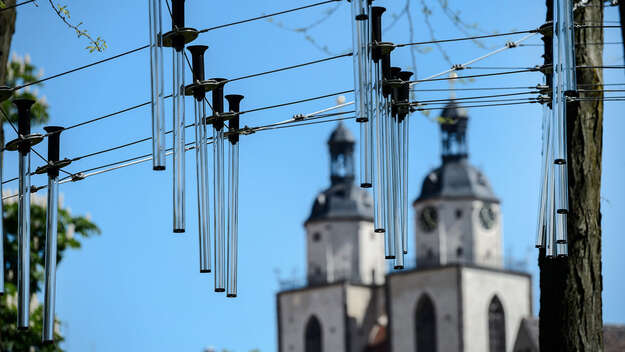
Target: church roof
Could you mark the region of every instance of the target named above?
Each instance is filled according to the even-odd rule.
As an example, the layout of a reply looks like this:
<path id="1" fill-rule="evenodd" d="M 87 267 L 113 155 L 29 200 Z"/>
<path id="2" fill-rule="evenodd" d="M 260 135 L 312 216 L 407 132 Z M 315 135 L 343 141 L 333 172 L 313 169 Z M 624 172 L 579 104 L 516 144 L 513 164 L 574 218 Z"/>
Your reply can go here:
<path id="1" fill-rule="evenodd" d="M 352 183 L 337 183 L 319 194 L 315 200 L 309 217 L 305 223 L 313 221 L 335 219 L 364 220 L 367 221 L 373 221 L 373 203 L 371 195 L 366 191 L 357 186 Z"/>
<path id="2" fill-rule="evenodd" d="M 345 126 L 342 122 L 339 122 L 335 130 L 332 132 L 328 141 L 328 144 L 341 143 L 349 143 L 354 144 L 356 141 L 352 133 Z"/>
<path id="3" fill-rule="evenodd" d="M 448 158 L 444 161 L 442 166 L 430 172 L 425 178 L 422 185 L 421 193 L 415 202 L 419 202 L 436 198 L 469 198 L 495 202 L 499 202 L 493 191 L 489 181 L 483 173 L 475 167 L 469 163 L 466 157 L 460 157 L 456 158 Z"/>

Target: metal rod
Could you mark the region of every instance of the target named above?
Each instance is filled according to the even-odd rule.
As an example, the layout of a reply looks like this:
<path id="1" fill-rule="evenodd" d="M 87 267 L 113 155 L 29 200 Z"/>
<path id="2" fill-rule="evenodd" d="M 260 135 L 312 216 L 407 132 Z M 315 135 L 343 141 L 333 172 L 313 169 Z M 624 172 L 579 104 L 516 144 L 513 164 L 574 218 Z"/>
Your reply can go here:
<path id="1" fill-rule="evenodd" d="M 162 5 L 161 0 L 149 0 L 150 54 L 151 103 L 152 125 L 152 142 L 153 170 L 165 170 L 166 161 L 165 156 L 166 143 L 165 138 L 164 90 L 163 59 L 163 47 L 161 42 L 162 30 Z"/>

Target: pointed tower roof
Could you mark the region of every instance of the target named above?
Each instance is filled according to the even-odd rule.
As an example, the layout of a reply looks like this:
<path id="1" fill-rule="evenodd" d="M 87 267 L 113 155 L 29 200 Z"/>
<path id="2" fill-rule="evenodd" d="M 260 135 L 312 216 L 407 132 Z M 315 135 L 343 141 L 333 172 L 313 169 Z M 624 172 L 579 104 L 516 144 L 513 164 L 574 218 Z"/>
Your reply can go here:
<path id="1" fill-rule="evenodd" d="M 420 196 L 414 201 L 416 203 L 430 199 L 478 199 L 491 202 L 499 202 L 493 191 L 489 181 L 483 173 L 468 161 L 468 154 L 467 133 L 469 117 L 465 109 L 459 107 L 456 101 L 452 99 L 441 113 L 441 120 L 440 124 L 442 148 L 442 165 L 429 173 L 423 181 Z"/>
<path id="2" fill-rule="evenodd" d="M 354 165 L 353 154 L 356 141 L 353 135 L 341 121 L 337 126 L 331 134 L 328 143 L 330 155 L 330 166 L 331 186 L 319 194 L 315 200 L 311 213 L 306 222 L 321 220 L 360 220 L 373 221 L 373 204 L 371 195 L 367 192 L 354 184 Z"/>

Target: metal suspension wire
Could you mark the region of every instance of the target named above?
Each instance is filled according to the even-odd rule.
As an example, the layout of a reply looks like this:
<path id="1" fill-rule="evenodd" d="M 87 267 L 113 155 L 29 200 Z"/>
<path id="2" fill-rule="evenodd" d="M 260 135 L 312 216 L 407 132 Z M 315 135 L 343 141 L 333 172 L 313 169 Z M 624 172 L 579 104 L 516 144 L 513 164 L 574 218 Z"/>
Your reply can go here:
<path id="1" fill-rule="evenodd" d="M 457 108 L 468 108 L 487 107 L 504 106 L 517 105 L 533 103 L 538 103 L 538 100 L 528 100 L 530 101 L 518 102 L 508 103 L 494 104 L 472 105 L 457 106 Z M 417 111 L 440 110 L 443 110 L 447 107 L 435 107 L 431 108 L 416 108 Z"/>
<path id="2" fill-rule="evenodd" d="M 541 93 L 537 90 L 533 90 L 535 91 L 521 92 L 501 94 L 487 95 L 471 97 L 456 98 L 452 99 L 447 98 L 447 99 L 426 100 L 422 100 L 415 102 L 415 106 L 416 105 L 423 103 L 444 102 L 464 100 L 470 100 L 503 97 L 517 96 L 521 95 L 536 94 Z"/>
<path id="3" fill-rule="evenodd" d="M 395 47 L 399 48 L 404 47 L 418 45 L 436 44 L 440 43 L 453 42 L 482 39 L 497 37 L 513 35 L 517 34 L 534 33 L 538 31 L 538 29 L 531 29 L 533 30 L 513 31 L 514 32 L 499 33 L 487 35 L 475 36 L 455 38 L 448 39 L 427 41 L 407 43 L 399 44 L 395 44 Z"/>
<path id="4" fill-rule="evenodd" d="M 67 71 L 35 81 L 24 84 L 13 88 L 13 92 L 23 88 L 40 83 L 72 73 L 106 62 L 113 60 L 138 51 L 145 49 L 149 47 L 149 45 L 145 45 L 122 53 L 117 55 L 94 62 L 83 66 L 77 67 Z"/>
<path id="5" fill-rule="evenodd" d="M 531 69 L 527 69 L 510 71 L 500 72 L 485 74 L 481 74 L 462 76 L 453 77 L 437 78 L 430 78 L 419 80 L 415 80 L 410 82 L 411 85 L 418 83 L 437 81 L 460 80 L 460 79 L 473 78 L 487 77 L 492 76 L 498 76 L 505 75 L 540 71 L 536 67 Z M 436 75 L 439 76 L 441 75 Z"/>
<path id="6" fill-rule="evenodd" d="M 227 80 L 225 83 L 251 78 L 279 72 L 315 64 L 333 60 L 354 55 L 352 52 L 344 54 L 338 55 L 326 58 L 312 61 L 300 64 L 285 67 L 267 71 L 248 75 Z"/>
<path id="7" fill-rule="evenodd" d="M 521 43 L 529 39 L 538 34 L 539 33 L 532 33 L 514 42 L 508 42 L 502 47 L 474 59 L 470 60 L 463 64 L 455 65 L 451 68 L 442 72 L 435 74 L 420 80 L 411 81 L 411 87 L 418 83 L 429 81 L 434 81 L 438 77 L 466 68 L 468 66 L 504 51 L 508 49 L 515 48 Z M 437 79 L 439 80 L 458 79 L 460 78 L 446 78 L 444 79 Z M 510 72 L 508 73 L 499 73 L 502 74 L 521 73 L 519 72 Z M 472 77 L 466 76 L 465 78 L 474 78 Z M 522 70 L 522 71 L 530 72 L 526 70 Z M 488 74 L 491 75 L 497 75 L 495 74 Z M 482 75 L 477 77 L 483 77 Z"/>
<path id="8" fill-rule="evenodd" d="M 92 176 L 109 172 L 149 161 L 152 160 L 151 153 L 135 157 L 83 170 L 70 176 L 64 178 L 59 181 L 59 185 L 70 182 L 76 182 Z M 289 122 L 282 122 L 278 125 L 271 126 L 267 125 L 254 127 L 260 131 L 291 127 L 323 123 L 356 118 L 353 116 L 325 120 L 305 122 L 299 120 L 293 120 Z M 185 143 L 185 152 L 195 149 L 195 142 Z M 312 120 L 349 113 L 350 112 L 331 114 L 324 116 L 309 118 Z M 38 187 L 34 185 L 31 189 L 31 194 L 47 187 L 46 185 Z M 173 148 L 168 148 L 165 156 L 173 154 Z M 17 197 L 17 194 L 1 198 L 5 200 Z M 239 134 L 248 134 L 245 129 L 241 129 Z M 208 144 L 213 143 L 208 141 Z"/>
<path id="9" fill-rule="evenodd" d="M 336 2 L 342 0 L 328 0 L 300 7 L 282 11 L 260 16 L 238 21 L 216 26 L 200 30 L 199 33 L 206 33 L 206 32 L 231 26 L 242 24 L 262 19 L 279 15 L 293 12 L 314 7 Z"/>
<path id="10" fill-rule="evenodd" d="M 285 103 L 256 108 L 240 112 L 239 115 L 265 110 L 277 108 L 297 104 L 317 100 L 325 98 L 343 94 L 351 93 L 355 90 L 352 89 L 324 95 L 315 97 L 298 100 Z"/>

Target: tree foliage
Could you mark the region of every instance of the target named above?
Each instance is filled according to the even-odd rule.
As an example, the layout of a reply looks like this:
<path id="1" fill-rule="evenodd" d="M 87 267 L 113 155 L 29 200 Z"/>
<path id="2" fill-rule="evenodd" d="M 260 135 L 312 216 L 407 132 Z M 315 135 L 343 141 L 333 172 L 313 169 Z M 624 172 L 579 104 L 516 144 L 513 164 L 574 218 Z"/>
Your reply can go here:
<path id="1" fill-rule="evenodd" d="M 41 341 L 42 323 L 42 307 L 37 301 L 36 294 L 42 291 L 44 278 L 45 254 L 46 208 L 44 198 L 33 196 L 31 207 L 30 270 L 31 310 L 31 325 L 28 331 L 18 331 L 16 327 L 17 319 L 16 293 L 17 275 L 17 253 L 18 249 L 17 236 L 18 206 L 16 202 L 5 203 L 4 224 L 5 284 L 5 294 L 0 301 L 0 351 L 11 352 L 16 351 L 62 351 L 58 345 L 64 339 L 59 333 L 55 333 L 56 345 L 43 345 Z M 69 248 L 76 249 L 81 248 L 81 240 L 100 233 L 99 229 L 88 217 L 80 216 L 73 216 L 68 209 L 59 207 L 58 219 L 58 242 L 57 263 L 61 262 Z"/>
<path id="2" fill-rule="evenodd" d="M 7 65 L 6 86 L 13 87 L 29 83 L 39 80 L 42 75 L 41 71 L 31 63 L 28 53 L 23 57 L 14 54 Z M 32 114 L 31 124 L 42 124 L 48 121 L 49 117 L 48 111 L 48 105 L 45 96 L 40 97 L 36 88 L 27 87 L 15 93 L 13 99 L 31 99 L 36 101 L 31 110 Z M 14 104 L 9 99 L 0 104 L 4 112 L 8 113 L 10 122 L 17 123 L 17 110 Z M 41 87 L 41 83 L 35 85 Z M 4 114 L 0 117 L 4 120 Z"/>

